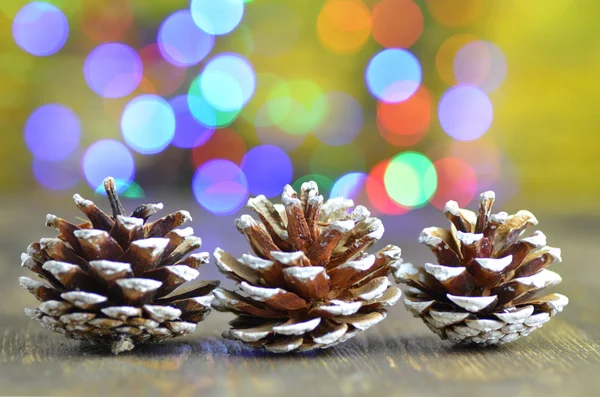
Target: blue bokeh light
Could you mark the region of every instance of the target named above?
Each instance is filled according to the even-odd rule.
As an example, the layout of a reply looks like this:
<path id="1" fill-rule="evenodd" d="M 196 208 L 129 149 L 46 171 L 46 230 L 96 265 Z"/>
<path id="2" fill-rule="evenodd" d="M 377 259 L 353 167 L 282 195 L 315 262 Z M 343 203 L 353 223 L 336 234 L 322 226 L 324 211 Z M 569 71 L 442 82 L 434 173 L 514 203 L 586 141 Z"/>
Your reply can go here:
<path id="1" fill-rule="evenodd" d="M 111 176 L 117 180 L 131 182 L 135 176 L 135 164 L 133 155 L 125 145 L 118 141 L 110 139 L 104 139 L 91 144 L 84 154 L 82 161 L 82 167 L 83 173 L 89 185 L 95 190 L 103 183 L 104 178 Z M 124 184 L 120 185 L 124 187 L 128 185 Z M 116 189 L 121 193 L 119 190 L 119 185 Z"/>
<path id="2" fill-rule="evenodd" d="M 166 100 L 159 96 L 153 95 L 142 95 L 133 99 L 126 105 L 121 118 L 121 129 L 122 135 L 125 141 L 131 148 L 140 153 L 145 154 L 153 154 L 158 153 L 165 149 L 171 142 L 175 134 L 175 129 L 176 121 L 174 112 L 170 105 Z"/>
<path id="3" fill-rule="evenodd" d="M 159 50 L 164 58 L 170 63 L 176 66 L 183 67 L 193 66 L 203 60 L 210 52 L 214 45 L 214 36 L 200 29 L 193 20 L 190 10 L 181 10 L 172 14 L 164 20 L 159 30 L 157 39 Z"/>
<path id="4" fill-rule="evenodd" d="M 34 158 L 32 162 L 32 171 L 37 181 L 46 188 L 53 190 L 64 190 L 73 188 L 82 178 L 81 171 L 78 166 L 81 156 L 81 152 L 72 154 L 64 160 L 57 162 L 50 162 Z"/>
<path id="5" fill-rule="evenodd" d="M 208 33 L 216 35 L 222 35 L 231 32 L 242 20 L 244 12 L 244 0 L 192 0 L 190 4 L 190 8 L 194 21 L 198 27 Z"/>
<path id="6" fill-rule="evenodd" d="M 365 185 L 366 180 L 368 176 L 364 173 L 360 172 L 351 172 L 353 173 L 348 173 L 342 176 L 336 180 L 331 189 L 330 198 L 339 197 L 343 197 L 353 199 L 358 195 Z"/>
<path id="7" fill-rule="evenodd" d="M 438 105 L 438 116 L 443 130 L 450 136 L 455 139 L 463 141 L 468 141 L 476 139 L 480 137 L 490 128 L 493 118 L 493 107 L 488 95 L 477 87 L 466 85 L 459 85 L 451 88 L 444 93 Z"/>
<path id="8" fill-rule="evenodd" d="M 47 104 L 36 109 L 29 117 L 26 122 L 24 130 L 24 136 L 26 144 L 29 149 L 36 158 L 46 161 L 59 161 L 64 159 L 68 156 L 78 147 L 81 133 L 81 128 L 79 119 L 75 113 L 69 108 L 63 105 L 57 104 Z"/>
<path id="9" fill-rule="evenodd" d="M 269 145 L 260 145 L 248 151 L 242 160 L 241 167 L 247 179 L 249 192 L 253 195 L 263 194 L 267 197 L 273 197 L 281 194 L 281 187 L 292 182 L 293 168 L 292 163 L 288 155 L 280 147 Z"/>
<path id="10" fill-rule="evenodd" d="M 236 111 L 241 109 L 250 99 L 254 93 L 256 85 L 256 76 L 249 62 L 244 58 L 238 55 L 230 54 L 224 54 L 212 58 L 207 64 L 200 75 L 200 88 L 205 99 L 218 110 L 225 111 Z"/>
<path id="11" fill-rule="evenodd" d="M 63 47 L 67 40 L 69 33 L 69 27 L 67 18 L 61 10 L 54 5 L 43 2 L 36 1 L 23 6 L 16 15 L 13 21 L 12 30 L 13 37 L 17 45 L 25 51 L 36 56 L 48 56 L 56 53 Z"/>
<path id="12" fill-rule="evenodd" d="M 385 49 L 373 57 L 367 66 L 365 78 L 368 89 L 375 97 L 382 101 L 394 103 L 403 101 L 409 98 L 416 92 L 420 85 L 422 80 L 422 73 L 420 64 L 417 58 L 409 51 L 402 49 Z"/>
<path id="13" fill-rule="evenodd" d="M 314 130 L 314 135 L 325 144 L 335 146 L 344 145 L 353 141 L 360 133 L 363 127 L 363 112 L 359 103 L 351 96 L 342 92 L 331 92 L 324 95 L 325 100 L 327 104 L 327 111 L 324 118 Z"/>
<path id="14" fill-rule="evenodd" d="M 193 116 L 188 105 L 188 95 L 180 95 L 168 100 L 175 114 L 175 134 L 171 142 L 172 145 L 181 148 L 191 148 L 202 145 L 210 139 L 214 132 L 214 127 L 203 125 Z"/>
<path id="15" fill-rule="evenodd" d="M 88 85 L 94 92 L 103 97 L 108 98 L 117 98 L 129 95 L 137 88 L 141 81 L 143 76 L 143 64 L 138 54 L 130 47 L 121 43 L 106 43 L 98 46 L 87 56 L 84 65 L 84 76 Z"/>
<path id="16" fill-rule="evenodd" d="M 248 183 L 246 177 L 241 169 L 234 163 L 228 160 L 220 159 L 214 159 L 205 163 L 196 170 L 192 182 L 192 189 L 195 197 L 199 204 L 207 210 L 218 215 L 226 215 L 233 214 L 244 205 L 248 197 Z"/>

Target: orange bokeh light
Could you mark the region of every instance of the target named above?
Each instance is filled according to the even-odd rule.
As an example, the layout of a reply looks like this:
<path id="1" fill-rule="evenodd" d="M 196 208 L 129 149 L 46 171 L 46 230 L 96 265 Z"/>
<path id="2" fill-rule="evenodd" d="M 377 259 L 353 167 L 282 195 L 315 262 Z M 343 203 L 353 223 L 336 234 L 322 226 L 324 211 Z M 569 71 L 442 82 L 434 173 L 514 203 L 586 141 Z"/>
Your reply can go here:
<path id="1" fill-rule="evenodd" d="M 195 147 L 192 151 L 192 159 L 193 163 L 196 168 L 208 161 L 217 158 L 229 160 L 239 165 L 247 151 L 246 143 L 241 136 L 237 132 L 230 128 L 223 128 L 215 131 L 211 138 L 205 144 Z"/>
<path id="2" fill-rule="evenodd" d="M 406 100 L 401 102 L 393 103 L 379 101 L 377 109 L 377 123 L 379 131 L 383 138 L 390 143 L 396 146 L 405 147 L 415 144 L 423 138 L 429 128 L 431 123 L 432 105 L 432 99 L 431 95 L 427 89 L 421 86 L 416 93 Z"/>
<path id="3" fill-rule="evenodd" d="M 335 53 L 344 54 L 353 53 L 359 50 L 366 42 L 371 31 L 371 14 L 369 9 L 361 0 L 328 0 L 321 10 L 317 19 L 317 29 L 318 37 L 326 48 Z"/>
<path id="4" fill-rule="evenodd" d="M 445 157 L 434 162 L 434 166 L 436 170 L 438 178 L 438 185 L 435 193 L 430 202 L 437 208 L 443 209 L 447 201 L 452 200 L 456 201 L 460 207 L 466 207 L 472 200 L 476 194 L 477 186 L 477 178 L 474 170 L 466 161 L 453 157 Z"/>
<path id="5" fill-rule="evenodd" d="M 458 34 L 450 37 L 444 41 L 440 47 L 436 56 L 436 67 L 439 75 L 444 82 L 449 85 L 453 85 L 457 84 L 454 72 L 454 60 L 459 50 L 466 44 L 479 40 L 479 38 L 470 34 Z"/>
<path id="6" fill-rule="evenodd" d="M 418 5 L 411 0 L 383 0 L 374 7 L 372 14 L 372 34 L 376 41 L 385 47 L 404 48 L 409 48 L 417 41 L 423 32 L 424 22 L 422 11 Z"/>
<path id="7" fill-rule="evenodd" d="M 410 209 L 400 205 L 392 200 L 389 196 L 385 188 L 384 181 L 384 175 L 391 159 L 385 159 L 376 164 L 371 170 L 366 179 L 365 186 L 365 190 L 368 198 L 373 208 L 382 214 L 391 215 L 399 215 L 407 213 Z"/>
<path id="8" fill-rule="evenodd" d="M 143 64 L 144 76 L 148 81 L 152 83 L 157 94 L 162 95 L 168 95 L 172 94 L 181 87 L 186 77 L 186 69 L 175 66 L 166 61 L 162 56 L 160 52 L 157 44 L 151 44 L 138 51 Z"/>
<path id="9" fill-rule="evenodd" d="M 480 0 L 427 0 L 426 2 L 430 13 L 435 20 L 441 24 L 448 27 L 454 28 L 467 26 L 476 20 L 480 16 L 483 9 L 484 1 Z"/>
<path id="10" fill-rule="evenodd" d="M 116 41 L 120 40 L 133 23 L 133 13 L 127 0 L 104 0 L 100 2 L 90 1 L 83 2 L 82 9 L 82 14 L 80 24 L 82 31 L 92 40 L 97 43 Z"/>

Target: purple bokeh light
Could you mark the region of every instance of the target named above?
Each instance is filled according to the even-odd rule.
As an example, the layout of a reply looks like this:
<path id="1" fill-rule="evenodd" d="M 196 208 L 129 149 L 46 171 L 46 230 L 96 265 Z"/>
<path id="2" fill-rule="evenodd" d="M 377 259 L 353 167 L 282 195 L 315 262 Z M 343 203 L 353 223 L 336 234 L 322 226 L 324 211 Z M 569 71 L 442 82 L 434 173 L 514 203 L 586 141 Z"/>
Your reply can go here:
<path id="1" fill-rule="evenodd" d="M 133 92 L 138 86 L 142 80 L 143 74 L 143 64 L 138 54 L 130 47 L 121 43 L 107 43 L 97 46 L 87 57 L 84 64 L 84 76 L 88 85 L 94 92 L 103 97 L 108 98 L 117 98 L 126 96 Z"/>
<path id="2" fill-rule="evenodd" d="M 245 204 L 248 197 L 248 183 L 246 177 L 241 169 L 234 163 L 228 160 L 220 159 L 214 159 L 205 163 L 196 170 L 192 182 L 192 189 L 197 202 L 204 208 L 210 212 L 220 215 L 226 215 L 233 214 Z"/>
<path id="3" fill-rule="evenodd" d="M 159 29 L 157 40 L 160 51 L 165 60 L 176 66 L 185 67 L 195 65 L 202 61 L 210 52 L 213 48 L 214 44 L 214 36 L 200 29 L 195 23 L 189 10 L 181 10 L 175 12 L 166 18 Z"/>
<path id="4" fill-rule="evenodd" d="M 246 176 L 248 183 L 249 192 L 254 195 L 262 194 L 269 198 L 280 194 L 282 186 L 291 183 L 292 179 L 293 169 L 292 163 L 289 157 L 281 148 L 271 145 L 260 145 L 248 151 L 242 160 L 241 164 L 241 168 Z"/>
<path id="5" fill-rule="evenodd" d="M 63 47 L 67 40 L 69 33 L 69 26 L 67 18 L 61 10 L 52 4 L 37 1 L 24 5 L 16 15 L 13 21 L 12 30 L 13 37 L 17 45 L 25 51 L 37 56 L 48 56 L 56 53 Z"/>
<path id="6" fill-rule="evenodd" d="M 469 43 L 464 46 L 458 51 L 454 60 L 454 74 L 457 80 L 461 84 L 469 84 L 477 86 L 487 92 L 491 92 L 497 89 L 501 85 L 505 78 L 507 73 L 507 66 L 505 56 L 499 47 L 492 43 L 487 41 L 478 40 Z"/>
<path id="7" fill-rule="evenodd" d="M 83 173 L 90 187 L 95 190 L 102 184 L 105 177 L 110 176 L 124 183 L 117 185 L 117 190 L 121 193 L 128 187 L 128 183 L 134 179 L 135 175 L 135 163 L 133 155 L 125 145 L 118 141 L 110 139 L 104 139 L 96 142 L 89 146 L 84 155 L 82 161 L 82 167 Z"/>
<path id="8" fill-rule="evenodd" d="M 451 88 L 444 93 L 438 105 L 438 116 L 443 130 L 450 136 L 455 139 L 463 141 L 468 141 L 477 139 L 483 135 L 490 127 L 493 119 L 493 107 L 491 102 L 486 93 L 476 87 L 467 85 L 459 85 Z"/>
<path id="9" fill-rule="evenodd" d="M 78 147 L 80 139 L 81 131 L 80 121 L 76 114 L 69 108 L 63 105 L 57 104 L 48 104 L 39 107 L 30 115 L 26 122 L 24 130 L 24 136 L 26 144 L 29 149 L 36 158 L 46 161 L 59 161 L 64 159 L 68 156 Z"/>

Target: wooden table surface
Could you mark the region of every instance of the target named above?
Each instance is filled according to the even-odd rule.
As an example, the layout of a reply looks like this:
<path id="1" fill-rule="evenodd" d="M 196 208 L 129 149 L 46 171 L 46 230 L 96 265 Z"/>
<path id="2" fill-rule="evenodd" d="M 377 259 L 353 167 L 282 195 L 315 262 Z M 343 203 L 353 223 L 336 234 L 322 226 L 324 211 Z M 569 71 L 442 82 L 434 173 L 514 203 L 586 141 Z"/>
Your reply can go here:
<path id="1" fill-rule="evenodd" d="M 28 273 L 19 266 L 19 255 L 32 240 L 55 235 L 43 226 L 45 215 L 49 211 L 70 220 L 79 215 L 66 198 L 0 198 L 0 395 L 66 395 L 189 396 L 200 395 L 315 396 L 319 395 L 422 396 L 444 395 L 527 396 L 533 395 L 588 396 L 600 395 L 600 272 L 599 218 L 578 216 L 537 216 L 542 222 L 539 227 L 548 236 L 549 244 L 563 248 L 564 263 L 552 266 L 565 280 L 553 291 L 565 294 L 572 300 L 564 311 L 530 336 L 497 348 L 474 348 L 456 347 L 432 334 L 418 319 L 412 318 L 401 303 L 392 308 L 386 320 L 363 334 L 330 350 L 293 355 L 275 355 L 252 350 L 232 341 L 224 340 L 219 336 L 231 316 L 214 311 L 193 335 L 152 346 L 144 346 L 134 351 L 117 356 L 47 331 L 24 315 L 23 307 L 36 305 L 34 298 L 18 286 L 17 277 Z M 387 231 L 381 244 L 394 243 L 401 245 L 406 261 L 432 261 L 428 251 L 414 242 L 421 227 L 445 223 L 442 214 L 431 210 L 421 210 L 409 216 L 384 219 Z M 202 214 L 196 205 L 185 206 L 183 201 L 175 205 L 167 205 L 166 209 L 192 208 L 196 233 L 204 238 L 206 251 L 212 251 L 218 243 L 237 255 L 245 252 L 244 240 L 234 229 L 231 217 L 216 217 Z M 211 263 L 200 275 L 207 278 L 220 277 Z"/>

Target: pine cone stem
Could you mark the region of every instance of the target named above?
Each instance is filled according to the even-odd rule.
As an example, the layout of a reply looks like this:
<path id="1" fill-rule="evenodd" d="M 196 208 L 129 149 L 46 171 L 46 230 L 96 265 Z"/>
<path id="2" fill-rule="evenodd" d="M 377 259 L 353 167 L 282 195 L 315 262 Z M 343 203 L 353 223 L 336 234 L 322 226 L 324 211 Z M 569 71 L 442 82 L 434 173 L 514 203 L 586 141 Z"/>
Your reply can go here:
<path id="1" fill-rule="evenodd" d="M 110 177 L 104 178 L 104 187 L 110 203 L 113 214 L 113 219 L 115 219 L 120 215 L 125 216 L 126 212 L 122 204 L 119 199 L 114 178 Z"/>

